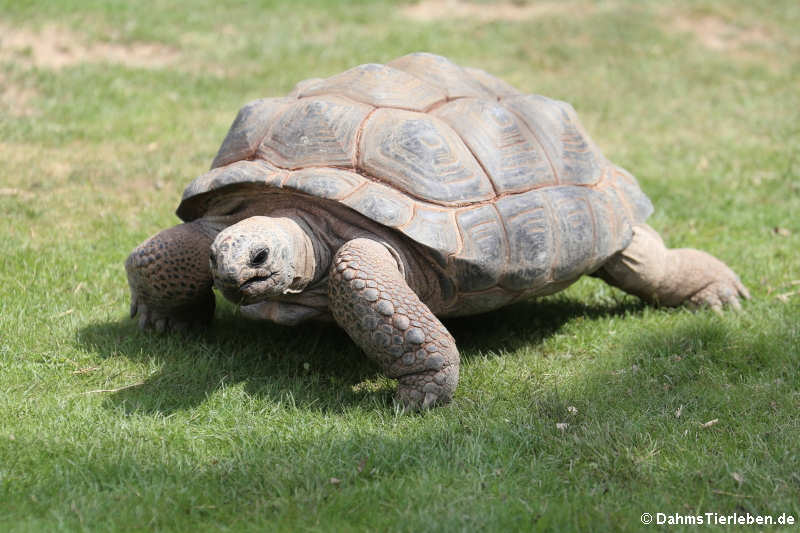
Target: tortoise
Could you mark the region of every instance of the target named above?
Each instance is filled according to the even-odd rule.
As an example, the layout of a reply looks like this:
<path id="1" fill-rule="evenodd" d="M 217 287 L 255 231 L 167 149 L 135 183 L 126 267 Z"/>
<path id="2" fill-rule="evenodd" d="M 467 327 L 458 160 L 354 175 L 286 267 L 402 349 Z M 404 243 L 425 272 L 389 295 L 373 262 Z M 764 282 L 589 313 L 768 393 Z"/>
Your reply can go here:
<path id="1" fill-rule="evenodd" d="M 243 316 L 292 325 L 311 319 L 336 321 L 388 377 L 398 379 L 397 399 L 409 408 L 425 408 L 450 401 L 459 379 L 459 353 L 453 338 L 438 318 L 483 313 L 525 299 L 556 293 L 587 273 L 652 303 L 669 306 L 684 304 L 740 307 L 739 299 L 750 296 L 735 273 L 712 255 L 693 249 L 669 249 L 645 221 L 654 208 L 630 173 L 606 159 L 584 130 L 572 106 L 560 101 L 522 92 L 481 70 L 461 67 L 443 57 L 418 52 L 383 64 L 364 64 L 328 78 L 303 80 L 287 97 L 254 100 L 240 109 L 209 170 L 189 184 L 175 213 L 184 223 L 160 232 L 137 247 L 125 261 L 132 298 L 131 318 L 139 314 L 139 327 L 160 331 L 210 323 L 215 306 L 213 287 L 241 307 Z"/>

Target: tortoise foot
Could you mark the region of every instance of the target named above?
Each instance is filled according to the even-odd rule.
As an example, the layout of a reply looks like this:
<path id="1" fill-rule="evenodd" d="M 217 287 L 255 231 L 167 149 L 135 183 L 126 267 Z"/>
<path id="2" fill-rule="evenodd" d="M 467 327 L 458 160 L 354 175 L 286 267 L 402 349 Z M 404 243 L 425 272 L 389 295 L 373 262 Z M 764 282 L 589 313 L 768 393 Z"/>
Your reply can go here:
<path id="1" fill-rule="evenodd" d="M 453 391 L 458 380 L 458 368 L 447 367 L 439 371 L 429 371 L 402 376 L 398 380 L 398 389 L 396 398 L 407 410 L 425 410 L 432 407 L 449 403 L 452 398 Z"/>
<path id="2" fill-rule="evenodd" d="M 737 310 L 741 309 L 740 299 L 749 299 L 750 295 L 748 290 L 741 282 L 738 276 L 726 265 L 712 256 L 701 252 L 704 257 L 695 257 L 695 268 L 704 273 L 704 277 L 710 280 L 707 284 L 688 298 L 685 302 L 691 307 L 709 307 L 715 311 L 719 312 L 725 307 L 730 307 Z M 689 251 L 691 250 L 676 250 L 675 252 Z"/>
<path id="3" fill-rule="evenodd" d="M 215 297 L 211 287 L 211 278 L 208 262 L 208 252 L 211 239 L 197 222 L 179 225 L 163 231 L 141 244 L 130 254 L 125 263 L 131 295 L 130 318 L 139 317 L 139 327 L 143 330 L 155 330 L 159 332 L 182 329 L 207 324 L 213 317 L 215 306 Z"/>
<path id="4" fill-rule="evenodd" d="M 741 308 L 740 299 L 750 299 L 749 293 L 738 277 L 725 263 L 705 252 L 691 248 L 667 249 L 660 236 L 649 226 L 643 224 L 634 227 L 634 237 L 629 246 L 607 262 L 597 275 L 609 283 L 653 303 L 669 306 L 686 305 L 692 307 L 707 306 L 718 312 L 727 306 L 737 309 Z"/>

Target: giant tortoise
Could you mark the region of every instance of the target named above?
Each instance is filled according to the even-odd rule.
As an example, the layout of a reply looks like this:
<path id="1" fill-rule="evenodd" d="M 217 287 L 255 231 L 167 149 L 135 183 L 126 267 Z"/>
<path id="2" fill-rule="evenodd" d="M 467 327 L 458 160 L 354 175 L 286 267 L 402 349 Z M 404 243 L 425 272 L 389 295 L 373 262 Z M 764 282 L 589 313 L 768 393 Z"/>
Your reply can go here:
<path id="1" fill-rule="evenodd" d="M 411 409 L 449 402 L 458 382 L 459 354 L 453 338 L 438 318 L 487 312 L 524 299 L 555 293 L 588 273 L 650 302 L 670 306 L 683 304 L 739 307 L 739 297 L 750 297 L 734 272 L 711 255 L 694 249 L 669 249 L 645 222 L 653 207 L 631 174 L 607 160 L 587 135 L 569 103 L 524 93 L 481 70 L 461 67 L 440 56 L 418 52 L 381 64 L 364 64 L 329 78 L 301 81 L 287 97 L 258 99 L 241 108 L 209 170 L 187 186 L 176 213 L 184 223 L 160 232 L 137 247 L 125 261 L 132 296 L 131 316 L 139 315 L 140 328 L 162 330 L 209 323 L 215 308 L 214 288 L 241 307 L 243 315 L 291 325 L 310 319 L 334 320 L 398 385 L 398 399 Z"/>

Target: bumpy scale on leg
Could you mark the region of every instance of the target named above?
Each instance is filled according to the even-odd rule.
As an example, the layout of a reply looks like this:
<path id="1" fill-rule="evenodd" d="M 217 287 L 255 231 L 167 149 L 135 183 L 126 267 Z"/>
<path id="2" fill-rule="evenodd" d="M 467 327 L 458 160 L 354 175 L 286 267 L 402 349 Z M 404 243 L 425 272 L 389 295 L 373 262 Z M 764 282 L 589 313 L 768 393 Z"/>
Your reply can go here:
<path id="1" fill-rule="evenodd" d="M 368 239 L 355 239 L 344 244 L 335 255 L 330 271 L 329 288 L 330 309 L 336 321 L 367 354 L 381 365 L 388 376 L 398 379 L 398 398 L 406 407 L 423 409 L 450 401 L 458 380 L 459 356 L 454 339 L 430 310 L 407 285 L 393 257 L 383 245 Z"/>
<path id="2" fill-rule="evenodd" d="M 130 254 L 125 263 L 131 294 L 131 317 L 139 316 L 139 327 L 143 329 L 155 328 L 159 333 L 169 329 L 183 329 L 189 326 L 208 323 L 213 316 L 215 301 L 209 264 L 209 249 L 212 239 L 197 223 L 187 223 L 164 230 L 141 244 Z"/>
<path id="3" fill-rule="evenodd" d="M 719 312 L 725 304 L 736 309 L 740 308 L 739 298 L 749 299 L 749 293 L 736 274 L 724 263 L 707 253 L 696 249 L 667 249 L 660 236 L 652 228 L 643 224 L 634 227 L 634 236 L 630 245 L 607 262 L 597 274 L 605 281 L 647 301 L 668 306 L 687 304 L 694 306 L 708 306 Z"/>

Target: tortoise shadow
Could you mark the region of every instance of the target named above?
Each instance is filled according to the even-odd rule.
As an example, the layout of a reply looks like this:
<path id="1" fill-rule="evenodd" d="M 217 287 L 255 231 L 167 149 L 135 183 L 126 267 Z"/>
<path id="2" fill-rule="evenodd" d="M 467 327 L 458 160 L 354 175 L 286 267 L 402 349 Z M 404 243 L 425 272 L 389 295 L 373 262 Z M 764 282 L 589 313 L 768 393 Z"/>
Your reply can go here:
<path id="1" fill-rule="evenodd" d="M 578 317 L 590 319 L 623 315 L 640 311 L 647 306 L 641 300 L 626 297 L 605 303 L 589 303 L 559 294 L 554 296 L 526 302 L 522 302 L 485 314 L 446 319 L 443 322 L 455 338 L 463 360 L 468 360 L 478 352 L 494 352 L 513 351 L 525 345 L 537 345 L 560 330 L 564 324 Z"/>
<path id="2" fill-rule="evenodd" d="M 201 486 L 211 494 L 243 494 L 251 503 L 252 486 L 305 487 L 310 480 L 321 479 L 320 467 L 333 454 L 341 484 L 329 488 L 333 491 L 352 483 L 403 482 L 427 495 L 444 489 L 424 487 L 431 471 L 448 473 L 457 489 L 475 477 L 490 480 L 500 472 L 507 487 L 530 487 L 533 474 L 543 482 L 523 496 L 534 506 L 530 496 L 554 494 L 579 477 L 594 482 L 599 500 L 613 503 L 615 487 L 647 488 L 654 474 L 643 474 L 638 462 L 625 457 L 632 449 L 648 450 L 650 434 L 631 422 L 652 406 L 667 406 L 663 413 L 644 425 L 663 441 L 680 440 L 689 452 L 683 461 L 680 451 L 655 474 L 669 505 L 683 505 L 682 494 L 699 492 L 711 496 L 723 511 L 754 512 L 752 507 L 769 503 L 759 496 L 754 503 L 742 503 L 735 493 L 731 497 L 709 494 L 713 486 L 734 493 L 737 482 L 717 463 L 737 450 L 714 454 L 702 453 L 709 441 L 684 438 L 686 428 L 698 426 L 689 414 L 679 419 L 671 414 L 691 397 L 696 414 L 726 403 L 724 391 L 718 398 L 700 393 L 708 385 L 699 365 L 708 366 L 713 374 L 724 373 L 731 379 L 762 383 L 765 376 L 780 375 L 791 365 L 791 355 L 774 358 L 793 342 L 793 332 L 782 322 L 759 336 L 714 317 L 696 317 L 667 330 L 649 330 L 625 339 L 618 348 L 622 355 L 614 367 L 625 372 L 590 369 L 577 386 L 569 389 L 529 387 L 515 394 L 518 401 L 496 404 L 490 414 L 480 404 L 462 401 L 452 424 L 426 423 L 407 433 L 385 432 L 378 428 L 349 432 L 334 431 L 323 439 L 309 431 L 287 440 L 283 432 L 264 427 L 256 428 L 261 438 L 247 440 L 247 454 L 234 450 L 220 451 L 220 459 L 195 470 L 187 468 L 181 455 L 167 455 L 158 470 L 168 472 L 169 487 Z M 534 313 L 554 328 L 577 313 L 613 317 L 640 307 L 635 305 L 591 306 L 563 300 L 527 304 L 479 317 L 450 321 L 458 332 L 486 324 L 502 323 L 510 332 L 527 333 L 518 329 Z M 147 472 L 153 464 L 141 461 L 141 454 L 125 454 L 109 463 L 75 454 L 83 475 L 75 477 L 80 484 L 103 478 L 126 494 L 131 492 L 130 472 Z M 138 347 L 162 346 L 157 357 L 170 357 L 171 338 L 136 335 Z M 96 325 L 87 334 L 99 335 L 135 333 L 131 323 Z M 774 412 L 766 395 L 751 407 L 747 416 L 767 420 Z M 248 379 L 263 379 L 266 369 L 249 355 L 233 360 L 261 373 Z M 291 339 L 281 328 L 254 328 L 264 332 L 244 342 L 280 334 L 282 343 Z M 334 329 L 320 333 L 322 340 L 347 346 L 349 340 Z M 207 341 L 229 342 L 237 334 L 215 333 Z M 794 488 L 786 484 L 776 496 L 788 502 Z M 309 458 L 283 470 L 274 468 L 295 457 Z M 454 449 L 481 449 L 481 453 L 460 454 L 454 467 Z M 111 403 L 133 402 L 138 398 L 117 393 Z M 653 387 L 653 378 L 662 382 L 668 375 L 673 388 Z M 244 506 L 238 509 L 245 516 L 265 511 Z M 588 514 L 583 529 L 591 529 L 598 517 Z M 568 430 L 555 429 L 567 416 L 572 416 Z M 475 333 L 473 349 L 484 345 L 481 332 Z M 224 374 L 227 364 L 219 361 L 214 368 Z M 535 522 L 539 514 L 518 510 Z M 234 460 L 241 475 L 229 475 Z M 239 327 L 223 318 L 223 329 Z M 189 341 L 191 347 L 201 347 L 206 340 Z M 578 414 L 567 415 L 569 406 L 578 406 Z M 610 515 L 607 529 L 614 529 L 614 516 Z M 547 329 L 531 337 L 545 339 Z M 753 460 L 767 460 L 765 450 Z M 301 360 L 302 354 L 292 352 L 287 356 Z M 315 328 L 300 328 L 294 331 L 309 333 Z M 784 387 L 792 387 L 792 371 Z M 685 475 L 690 468 L 699 475 Z M 592 460 L 576 462 L 576 456 Z M 134 486 L 143 482 L 135 475 Z"/>
<path id="3" fill-rule="evenodd" d="M 277 403 L 289 403 L 299 408 L 320 410 L 326 412 L 342 412 L 359 404 L 367 397 L 389 409 L 392 404 L 394 382 L 382 376 L 377 366 L 370 361 L 341 329 L 334 324 L 303 324 L 292 328 L 239 319 L 231 307 L 223 303 L 212 326 L 206 331 L 187 334 L 154 335 L 140 332 L 132 320 L 91 324 L 77 332 L 77 342 L 105 359 L 120 356 L 158 369 L 143 380 L 108 393 L 107 403 L 130 413 L 138 412 L 167 414 L 197 406 L 222 387 L 242 386 L 247 394 L 268 398 Z M 455 338 L 464 361 L 478 354 L 512 351 L 524 345 L 536 345 L 555 333 L 567 322 L 579 316 L 590 318 L 621 315 L 639 310 L 644 305 L 628 299 L 606 304 L 588 304 L 563 297 L 553 297 L 536 301 L 519 303 L 487 314 L 449 319 L 443 321 Z"/>

